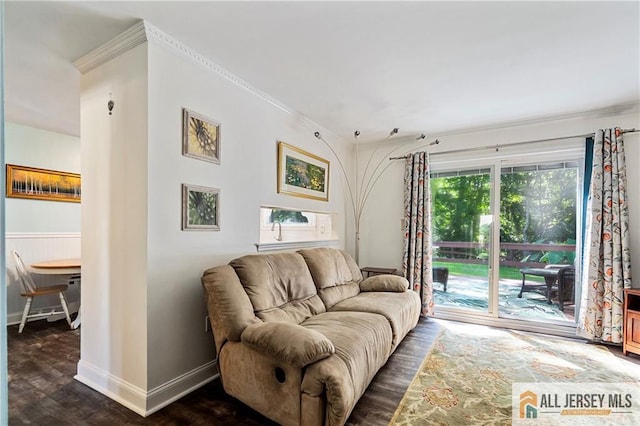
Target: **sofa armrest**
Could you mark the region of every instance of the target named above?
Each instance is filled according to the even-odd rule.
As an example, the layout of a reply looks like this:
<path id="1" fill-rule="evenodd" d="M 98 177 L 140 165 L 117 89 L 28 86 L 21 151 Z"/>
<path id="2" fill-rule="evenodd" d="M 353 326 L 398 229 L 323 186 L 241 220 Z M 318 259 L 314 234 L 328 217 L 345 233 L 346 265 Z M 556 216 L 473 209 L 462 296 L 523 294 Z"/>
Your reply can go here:
<path id="1" fill-rule="evenodd" d="M 256 350 L 300 368 L 327 357 L 335 352 L 334 345 L 329 339 L 319 332 L 306 328 L 294 323 L 282 322 L 266 322 L 248 326 L 241 335 L 241 341 Z"/>
<path id="2" fill-rule="evenodd" d="M 409 282 L 403 277 L 395 275 L 376 275 L 364 279 L 360 284 L 360 290 L 363 292 L 372 292 L 376 291 L 381 292 L 403 292 L 407 290 L 409 286 Z"/>

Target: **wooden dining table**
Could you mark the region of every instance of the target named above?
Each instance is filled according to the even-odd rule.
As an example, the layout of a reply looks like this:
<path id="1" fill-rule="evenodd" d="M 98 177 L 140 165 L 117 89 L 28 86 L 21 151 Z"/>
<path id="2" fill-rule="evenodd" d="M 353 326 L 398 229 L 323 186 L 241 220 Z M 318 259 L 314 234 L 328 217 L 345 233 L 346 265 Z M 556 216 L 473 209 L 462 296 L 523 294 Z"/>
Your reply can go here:
<path id="1" fill-rule="evenodd" d="M 30 266 L 34 273 L 41 274 L 66 275 L 80 274 L 81 270 L 81 258 L 70 258 L 68 259 L 56 259 L 32 263 Z"/>
<path id="2" fill-rule="evenodd" d="M 56 259 L 37 262 L 30 264 L 31 273 L 42 275 L 61 275 L 68 276 L 68 280 L 80 282 L 81 272 L 81 258 L 69 258 L 65 259 Z M 71 325 L 73 329 L 77 329 L 81 323 L 81 311 L 79 306 L 78 311 L 78 315 Z"/>

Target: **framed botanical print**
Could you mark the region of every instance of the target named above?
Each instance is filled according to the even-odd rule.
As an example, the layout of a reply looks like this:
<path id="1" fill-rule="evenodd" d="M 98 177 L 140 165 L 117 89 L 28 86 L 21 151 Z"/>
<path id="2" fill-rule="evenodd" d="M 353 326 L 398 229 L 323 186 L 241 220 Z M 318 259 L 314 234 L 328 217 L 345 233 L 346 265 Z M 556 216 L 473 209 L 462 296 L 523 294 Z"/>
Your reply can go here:
<path id="1" fill-rule="evenodd" d="M 182 154 L 188 157 L 195 158 L 213 163 L 220 164 L 220 132 L 221 124 L 200 114 L 187 109 L 183 107 L 183 141 Z"/>
<path id="2" fill-rule="evenodd" d="M 215 231 L 220 230 L 220 200 L 219 189 L 193 185 L 182 184 L 182 230 L 202 230 Z"/>

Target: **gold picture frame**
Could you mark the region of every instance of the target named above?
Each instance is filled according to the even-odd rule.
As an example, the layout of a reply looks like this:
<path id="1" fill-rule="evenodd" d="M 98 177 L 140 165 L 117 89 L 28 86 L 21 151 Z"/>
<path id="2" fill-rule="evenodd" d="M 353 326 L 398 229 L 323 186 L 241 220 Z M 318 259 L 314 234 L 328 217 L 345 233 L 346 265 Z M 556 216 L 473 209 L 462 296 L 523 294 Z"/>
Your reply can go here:
<path id="1" fill-rule="evenodd" d="M 210 162 L 220 164 L 220 136 L 221 124 L 202 115 L 183 107 L 183 137 L 182 154 L 188 157 Z"/>
<path id="2" fill-rule="evenodd" d="M 300 197 L 324 201 L 328 201 L 329 189 L 329 178 L 330 162 L 327 160 L 284 142 L 278 141 L 277 189 L 278 193 Z"/>
<path id="3" fill-rule="evenodd" d="M 39 200 L 70 202 L 81 203 L 81 174 L 73 173 L 8 164 L 6 166 L 6 198 L 13 198 L 32 199 Z"/>

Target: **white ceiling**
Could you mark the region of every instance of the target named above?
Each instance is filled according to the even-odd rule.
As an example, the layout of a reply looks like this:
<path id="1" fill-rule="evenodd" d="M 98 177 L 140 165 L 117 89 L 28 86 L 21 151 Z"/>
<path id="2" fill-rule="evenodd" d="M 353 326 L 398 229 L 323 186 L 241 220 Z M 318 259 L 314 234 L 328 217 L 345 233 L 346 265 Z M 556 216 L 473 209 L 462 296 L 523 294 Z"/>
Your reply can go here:
<path id="1" fill-rule="evenodd" d="M 74 135 L 79 135 L 79 74 L 71 62 L 143 19 L 301 114 L 346 138 L 357 128 L 365 139 L 385 137 L 391 128 L 400 127 L 401 133 L 440 132 L 638 104 L 640 97 L 640 2 L 183 2 L 22 2 L 5 2 L 6 92 L 6 120 Z"/>

